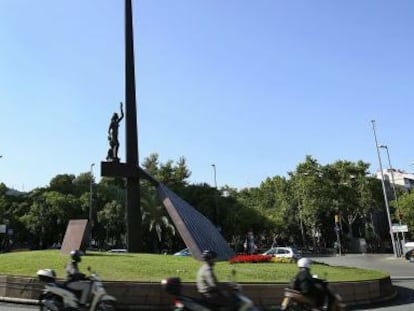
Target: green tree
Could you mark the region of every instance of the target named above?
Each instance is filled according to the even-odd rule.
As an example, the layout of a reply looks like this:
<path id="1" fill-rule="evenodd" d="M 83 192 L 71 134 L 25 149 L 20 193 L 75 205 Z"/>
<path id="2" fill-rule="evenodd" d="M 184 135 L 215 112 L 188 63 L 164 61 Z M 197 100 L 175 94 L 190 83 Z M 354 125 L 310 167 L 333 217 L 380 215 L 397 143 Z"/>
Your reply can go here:
<path id="1" fill-rule="evenodd" d="M 91 172 L 86 172 L 80 174 L 73 179 L 73 187 L 74 185 L 76 195 L 81 195 L 85 193 L 89 193 L 90 191 L 90 184 L 94 185 L 95 183 L 95 179 Z"/>
<path id="2" fill-rule="evenodd" d="M 414 193 L 412 190 L 411 192 L 407 192 L 399 196 L 399 200 L 398 204 L 402 214 L 403 219 L 403 223 L 408 225 L 409 230 L 407 238 L 411 238 L 414 237 Z"/>
<path id="3" fill-rule="evenodd" d="M 184 157 L 180 157 L 178 161 L 175 162 L 171 160 L 166 161 L 168 162 L 163 163 L 159 161 L 159 156 L 157 153 L 153 153 L 148 157 L 144 159 L 142 166 L 148 173 L 161 182 L 177 193 L 181 190 L 188 185 L 188 179 L 191 175 L 191 173 L 187 166 L 186 161 Z"/>
<path id="4" fill-rule="evenodd" d="M 320 230 L 323 224 L 320 216 L 326 213 L 326 207 L 323 194 L 326 190 L 325 180 L 323 177 L 323 169 L 317 160 L 308 155 L 305 159 L 305 162 L 298 164 L 295 172 L 288 173 L 290 174 L 292 186 L 293 196 L 298 207 L 298 212 L 300 229 L 303 235 L 303 243 L 308 244 L 309 237 L 311 238 L 313 247 L 317 247 L 317 242 L 316 238 L 319 236 Z"/>
<path id="5" fill-rule="evenodd" d="M 276 226 L 278 231 L 282 231 L 282 229 L 286 224 L 286 220 L 285 213 L 290 210 L 291 206 L 289 202 L 290 200 L 290 186 L 288 181 L 284 177 L 276 176 L 272 178 L 268 178 L 260 185 L 261 209 L 264 215 L 268 215 L 269 218 L 273 220 Z"/>
<path id="6" fill-rule="evenodd" d="M 36 192 L 32 194 L 32 198 L 33 202 L 28 213 L 20 217 L 20 220 L 34 237 L 39 248 L 46 248 L 53 244 L 62 241 L 69 219 L 77 218 L 80 214 L 78 199 L 71 194 L 63 194 L 56 191 L 46 191 L 42 192 Z"/>
<path id="7" fill-rule="evenodd" d="M 104 206 L 104 208 L 97 213 L 97 219 L 105 233 L 105 245 L 102 240 L 100 241 L 101 247 L 105 247 L 107 242 L 109 247 L 115 247 L 124 248 L 126 243 L 125 236 L 126 229 L 125 214 L 125 210 L 124 205 L 121 205 L 119 201 L 114 200 L 106 203 Z"/>
<path id="8" fill-rule="evenodd" d="M 71 174 L 59 174 L 52 178 L 49 184 L 48 191 L 55 191 L 64 194 L 72 194 L 76 193 L 76 189 L 74 185 L 75 175 Z"/>
<path id="9" fill-rule="evenodd" d="M 175 227 L 171 223 L 166 211 L 159 199 L 157 195 L 153 189 L 147 187 L 146 190 L 141 198 L 142 218 L 143 225 L 146 229 L 146 231 L 150 233 L 149 238 L 145 239 L 150 243 L 149 247 L 152 251 L 156 253 L 160 253 L 164 248 L 170 249 L 171 245 L 164 245 L 169 239 L 166 238 L 167 235 L 165 231 L 168 231 L 173 237 L 175 234 Z"/>
<path id="10" fill-rule="evenodd" d="M 350 238 L 354 237 L 354 224 L 357 220 L 364 219 L 369 219 L 369 216 L 375 205 L 374 198 L 370 184 L 372 182 L 368 176 L 369 164 L 359 160 L 357 163 L 341 160 L 327 166 L 330 173 L 330 181 L 337 187 L 333 187 L 333 191 L 332 203 L 342 216 L 342 221 L 347 225 Z"/>
<path id="11" fill-rule="evenodd" d="M 125 207 L 126 202 L 124 182 L 121 178 L 102 178 L 98 184 L 94 185 L 92 217 L 94 221 L 93 232 L 94 241 L 96 240 L 100 248 L 107 248 L 109 244 L 119 244 L 123 244 L 125 233 L 126 228 Z M 81 205 L 83 210 L 89 209 L 89 196 L 82 195 L 81 200 Z M 115 227 L 119 224 L 118 228 Z M 115 234 L 113 238 L 111 236 Z"/>

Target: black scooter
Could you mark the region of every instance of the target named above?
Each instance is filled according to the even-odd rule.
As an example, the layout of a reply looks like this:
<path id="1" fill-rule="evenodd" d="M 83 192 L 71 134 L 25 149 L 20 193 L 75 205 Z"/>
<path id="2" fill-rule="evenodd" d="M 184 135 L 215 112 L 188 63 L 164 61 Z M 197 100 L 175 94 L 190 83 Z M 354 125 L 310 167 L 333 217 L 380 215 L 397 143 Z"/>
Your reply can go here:
<path id="1" fill-rule="evenodd" d="M 180 278 L 176 277 L 172 277 L 167 279 L 162 280 L 161 283 L 166 292 L 174 297 L 174 310 L 177 311 L 185 310 L 200 311 L 217 311 L 218 309 L 217 305 L 208 304 L 201 298 L 192 297 L 181 294 L 181 282 Z M 228 288 L 229 293 L 235 297 L 235 301 L 238 303 L 230 309 L 228 308 L 222 309 L 225 310 L 251 311 L 258 310 L 250 299 L 241 293 L 241 287 L 234 283 L 225 283 Z"/>
<path id="2" fill-rule="evenodd" d="M 328 293 L 330 301 L 328 310 L 324 310 L 319 306 L 316 305 L 315 301 L 310 298 L 305 296 L 299 291 L 289 288 L 284 288 L 284 296 L 281 305 L 280 309 L 284 311 L 293 310 L 316 311 L 346 311 L 347 308 L 339 294 L 335 293 L 329 289 L 327 280 L 320 280 L 326 292 Z"/>

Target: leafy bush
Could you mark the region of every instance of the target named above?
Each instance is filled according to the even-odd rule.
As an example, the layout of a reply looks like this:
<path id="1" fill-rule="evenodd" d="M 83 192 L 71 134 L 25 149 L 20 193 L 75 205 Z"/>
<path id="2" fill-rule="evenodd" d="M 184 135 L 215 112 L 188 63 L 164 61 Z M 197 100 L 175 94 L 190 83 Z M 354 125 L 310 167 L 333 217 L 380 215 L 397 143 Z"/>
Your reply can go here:
<path id="1" fill-rule="evenodd" d="M 292 258 L 286 258 L 276 257 L 272 257 L 270 261 L 272 262 L 279 263 L 295 263 L 295 260 Z"/>

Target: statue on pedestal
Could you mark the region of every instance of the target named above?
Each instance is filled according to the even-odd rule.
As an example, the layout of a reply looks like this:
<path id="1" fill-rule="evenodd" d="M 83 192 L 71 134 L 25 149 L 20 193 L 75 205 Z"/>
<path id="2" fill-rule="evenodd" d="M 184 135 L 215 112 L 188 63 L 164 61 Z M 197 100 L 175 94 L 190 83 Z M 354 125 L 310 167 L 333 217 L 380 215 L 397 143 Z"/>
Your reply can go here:
<path id="1" fill-rule="evenodd" d="M 119 125 L 124 116 L 123 108 L 123 104 L 121 101 L 120 106 L 120 116 L 116 113 L 113 114 L 108 130 L 108 139 L 110 147 L 107 154 L 106 160 L 108 161 L 119 162 L 118 153 L 119 146 L 118 133 Z"/>

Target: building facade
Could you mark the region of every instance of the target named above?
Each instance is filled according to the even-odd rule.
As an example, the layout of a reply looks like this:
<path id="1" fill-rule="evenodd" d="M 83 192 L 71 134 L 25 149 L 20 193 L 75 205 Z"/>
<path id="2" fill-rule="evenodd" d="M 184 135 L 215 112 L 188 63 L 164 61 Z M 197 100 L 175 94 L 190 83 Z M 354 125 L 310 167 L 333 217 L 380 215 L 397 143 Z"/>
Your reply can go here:
<path id="1" fill-rule="evenodd" d="M 384 180 L 387 186 L 390 186 L 393 182 L 396 187 L 409 191 L 414 187 L 414 174 L 405 172 L 405 171 L 400 170 L 396 169 L 385 169 L 383 170 Z M 381 173 L 379 170 L 376 174 L 377 179 L 381 179 Z"/>

